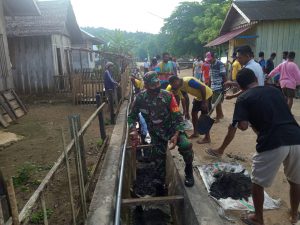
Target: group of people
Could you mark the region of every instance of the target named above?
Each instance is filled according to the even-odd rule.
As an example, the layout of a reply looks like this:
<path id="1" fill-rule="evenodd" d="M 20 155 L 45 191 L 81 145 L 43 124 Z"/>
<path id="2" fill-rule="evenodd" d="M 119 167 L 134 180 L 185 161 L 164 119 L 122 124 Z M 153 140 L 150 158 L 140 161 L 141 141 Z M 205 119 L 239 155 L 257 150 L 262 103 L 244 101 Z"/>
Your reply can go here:
<path id="1" fill-rule="evenodd" d="M 197 126 L 199 117 L 198 113 L 206 114 L 211 110 L 211 105 L 224 91 L 224 87 L 231 87 L 236 89 L 233 93 L 224 95 L 226 99 L 237 98 L 231 123 L 228 127 L 228 131 L 221 146 L 215 149 L 206 149 L 206 153 L 213 157 L 221 157 L 224 153 L 226 148 L 234 138 L 238 128 L 243 131 L 251 127 L 257 135 L 256 153 L 253 158 L 252 183 L 252 193 L 255 210 L 254 214 L 247 214 L 241 219 L 247 224 L 264 225 L 263 215 L 264 189 L 271 185 L 280 166 L 283 162 L 285 174 L 290 185 L 291 221 L 294 225 L 298 220 L 298 210 L 300 199 L 300 128 L 291 111 L 291 99 L 296 87 L 300 82 L 300 70 L 294 62 L 295 56 L 294 52 L 287 53 L 286 60 L 274 68 L 274 59 L 276 55 L 272 54 L 270 59 L 265 64 L 255 61 L 252 49 L 248 46 L 240 46 L 233 56 L 234 60 L 230 74 L 230 79 L 228 79 L 227 72 L 224 64 L 217 58 L 215 53 L 211 52 L 206 53 L 205 62 L 209 64 L 209 78 L 207 82 L 202 72 L 199 78 L 195 76 L 179 78 L 173 71 L 173 64 L 165 53 L 162 63 L 157 65 L 153 71 L 148 72 L 143 76 L 144 90 L 137 94 L 128 118 L 132 146 L 136 147 L 139 143 L 139 135 L 136 128 L 139 112 L 144 117 L 150 134 L 153 146 L 152 153 L 156 167 L 155 171 L 160 178 L 160 182 L 164 184 L 165 174 L 165 166 L 166 152 L 169 140 L 171 150 L 176 145 L 185 162 L 185 184 L 190 188 L 194 183 L 192 164 L 193 160 L 193 146 L 189 139 L 198 137 Z M 188 137 L 183 128 L 183 117 L 189 119 L 189 100 L 188 95 L 194 96 L 192 111 L 192 121 L 194 128 L 193 134 Z M 280 89 L 265 84 L 269 77 L 274 76 L 279 73 Z M 216 123 L 224 117 L 221 102 L 216 108 Z M 208 132 L 202 140 L 196 141 L 200 144 L 212 142 Z M 182 103 L 183 116 L 178 106 Z"/>

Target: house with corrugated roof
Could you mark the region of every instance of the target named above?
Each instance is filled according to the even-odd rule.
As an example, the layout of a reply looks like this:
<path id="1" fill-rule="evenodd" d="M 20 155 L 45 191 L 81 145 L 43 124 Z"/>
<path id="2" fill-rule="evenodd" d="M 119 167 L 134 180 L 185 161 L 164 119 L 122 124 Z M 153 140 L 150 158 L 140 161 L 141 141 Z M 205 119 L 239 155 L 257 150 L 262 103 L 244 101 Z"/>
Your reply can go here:
<path id="1" fill-rule="evenodd" d="M 237 0 L 232 3 L 220 31 L 220 36 L 214 40 L 206 44 L 206 47 L 218 47 L 224 56 L 225 52 L 230 56 L 240 45 L 249 45 L 252 47 L 255 57 L 257 58 L 260 51 L 265 52 L 265 58 L 268 58 L 272 52 L 278 53 L 274 64 L 279 64 L 282 60 L 281 56 L 283 51 L 296 51 L 296 63 L 300 64 L 300 0 Z"/>
<path id="2" fill-rule="evenodd" d="M 11 71 L 11 64 L 9 56 L 6 27 L 5 16 L 28 16 L 39 15 L 40 13 L 36 4 L 35 0 L 0 0 L 0 90 L 3 90 L 14 87 L 12 74 Z"/>
<path id="3" fill-rule="evenodd" d="M 99 49 L 96 47 L 105 44 L 105 41 L 93 35 L 82 29 L 81 28 L 82 38 L 83 40 L 81 44 L 72 44 L 72 65 L 74 70 L 95 69 L 96 65 L 96 58 L 99 54 L 97 50 L 95 49 Z"/>
<path id="4" fill-rule="evenodd" d="M 82 43 L 81 31 L 77 23 L 75 15 L 71 4 L 69 0 L 57 0 L 53 1 L 40 1 L 36 3 L 41 15 L 33 16 L 6 16 L 6 26 L 9 50 L 13 71 L 14 84 L 17 92 L 25 94 L 40 94 L 70 90 L 70 76 L 72 68 L 71 57 L 71 51 L 72 43 Z"/>

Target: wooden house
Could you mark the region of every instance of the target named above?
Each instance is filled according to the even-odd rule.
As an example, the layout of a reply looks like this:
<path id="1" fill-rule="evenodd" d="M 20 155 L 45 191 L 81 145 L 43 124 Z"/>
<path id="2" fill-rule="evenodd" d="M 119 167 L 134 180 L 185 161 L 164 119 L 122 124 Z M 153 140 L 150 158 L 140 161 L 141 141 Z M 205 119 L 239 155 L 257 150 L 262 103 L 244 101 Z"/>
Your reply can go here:
<path id="1" fill-rule="evenodd" d="M 74 70 L 93 69 L 94 69 L 96 65 L 95 63 L 97 54 L 98 54 L 95 47 L 101 45 L 105 44 L 106 43 L 102 40 L 85 31 L 81 29 L 83 42 L 80 44 L 72 44 L 72 65 Z"/>
<path id="2" fill-rule="evenodd" d="M 0 91 L 10 88 L 14 87 L 13 83 L 13 79 L 11 71 L 11 64 L 9 56 L 6 27 L 5 16 L 19 16 L 38 15 L 40 13 L 34 0 L 0 0 Z"/>
<path id="3" fill-rule="evenodd" d="M 36 3 L 40 12 L 40 16 L 10 16 L 6 17 L 6 24 L 9 50 L 13 71 L 13 75 L 16 91 L 25 94 L 41 94 L 54 92 L 68 89 L 70 85 L 71 61 L 71 56 L 70 52 L 72 43 L 82 43 L 81 33 L 71 4 L 69 0 L 57 0 L 55 1 L 41 1 Z"/>
<path id="4" fill-rule="evenodd" d="M 274 63 L 279 64 L 282 60 L 282 51 L 296 51 L 296 58 L 295 62 L 300 66 L 300 43 L 299 39 L 300 35 L 300 0 L 235 0 L 232 4 L 220 31 L 220 36 L 205 46 L 208 47 L 218 46 L 219 51 L 223 54 L 228 53 L 228 57 L 232 55 L 233 51 L 242 45 L 249 45 L 252 47 L 255 57 L 258 58 L 258 54 L 261 50 L 265 53 L 265 58 L 269 58 L 272 52 L 278 53 Z"/>

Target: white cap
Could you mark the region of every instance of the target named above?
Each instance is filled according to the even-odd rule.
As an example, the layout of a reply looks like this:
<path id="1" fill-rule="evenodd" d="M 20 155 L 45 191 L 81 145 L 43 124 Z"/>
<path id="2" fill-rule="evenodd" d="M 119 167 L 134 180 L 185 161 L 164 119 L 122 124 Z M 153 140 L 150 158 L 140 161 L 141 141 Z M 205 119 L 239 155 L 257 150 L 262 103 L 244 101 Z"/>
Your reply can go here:
<path id="1" fill-rule="evenodd" d="M 107 62 L 105 66 L 105 68 L 109 68 L 107 67 L 112 66 L 115 65 L 111 62 Z"/>

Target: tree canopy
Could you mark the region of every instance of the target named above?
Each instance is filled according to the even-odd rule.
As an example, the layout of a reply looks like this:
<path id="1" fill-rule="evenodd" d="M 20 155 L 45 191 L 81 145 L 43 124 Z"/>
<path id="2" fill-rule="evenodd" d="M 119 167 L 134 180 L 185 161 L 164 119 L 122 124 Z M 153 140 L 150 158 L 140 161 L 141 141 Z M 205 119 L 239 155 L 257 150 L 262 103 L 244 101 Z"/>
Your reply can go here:
<path id="1" fill-rule="evenodd" d="M 164 24 L 159 34 L 152 34 L 141 32 L 129 32 L 117 30 L 111 30 L 103 28 L 84 27 L 83 29 L 92 34 L 103 38 L 108 43 L 104 48 L 121 53 L 132 54 L 138 58 L 143 59 L 149 56 L 151 57 L 162 54 L 162 52 L 167 51 L 178 57 L 185 56 L 191 56 L 202 55 L 205 50 L 203 46 L 210 41 L 217 37 L 232 0 L 203 0 L 200 2 L 182 2 L 177 6 L 169 17 L 165 19 Z"/>

